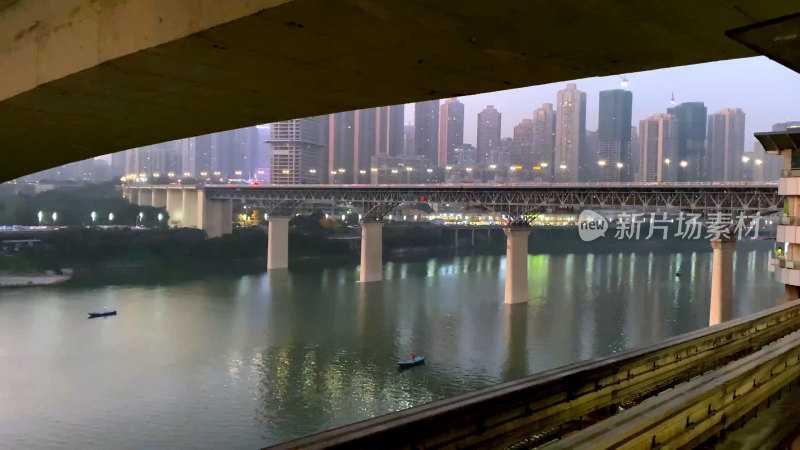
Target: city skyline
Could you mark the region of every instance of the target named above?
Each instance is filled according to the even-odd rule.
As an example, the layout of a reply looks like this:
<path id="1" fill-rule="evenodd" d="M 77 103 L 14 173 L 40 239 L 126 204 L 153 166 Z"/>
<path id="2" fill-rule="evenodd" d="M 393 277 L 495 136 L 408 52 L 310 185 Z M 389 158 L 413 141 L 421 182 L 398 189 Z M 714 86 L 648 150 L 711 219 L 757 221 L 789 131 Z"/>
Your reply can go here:
<path id="1" fill-rule="evenodd" d="M 774 123 L 796 120 L 793 106 L 800 102 L 800 80 L 793 71 L 765 57 L 755 57 L 676 67 L 624 74 L 564 81 L 541 85 L 458 97 L 464 106 L 467 125 L 474 123 L 478 113 L 488 105 L 493 105 L 503 116 L 502 138 L 513 137 L 513 126 L 526 118 L 531 118 L 535 109 L 546 103 L 552 103 L 557 110 L 556 94 L 570 83 L 576 83 L 577 89 L 587 93 L 586 130 L 597 131 L 599 123 L 598 105 L 600 91 L 622 88 L 633 92 L 632 123 L 636 126 L 639 121 L 666 111 L 674 94 L 675 104 L 690 102 L 704 102 L 709 111 L 715 112 L 727 108 L 740 108 L 748 115 L 745 130 L 745 150 L 750 151 L 755 143 L 754 132 L 770 130 Z M 477 142 L 477 129 L 467 126 L 464 133 L 464 142 L 474 146 Z M 414 104 L 406 104 L 406 123 L 412 123 Z M 623 75 L 629 81 L 622 87 Z M 776 88 L 780 97 L 776 99 Z"/>
<path id="2" fill-rule="evenodd" d="M 365 182 L 375 164 L 371 158 L 384 155 L 400 158 L 392 161 L 401 169 L 406 164 L 401 158 L 416 156 L 418 160 L 412 163 L 435 168 L 457 164 L 513 166 L 526 171 L 542 170 L 522 177 L 544 181 L 555 175 L 556 181 L 633 180 L 641 177 L 641 158 L 637 128 L 641 121 L 659 114 L 672 113 L 678 121 L 678 160 L 688 162 L 678 174 L 679 181 L 694 181 L 718 176 L 708 171 L 713 143 L 716 153 L 733 147 L 722 146 L 707 133 L 715 111 L 738 110 L 745 116 L 744 130 L 761 130 L 794 117 L 780 118 L 787 95 L 774 95 L 775 79 L 783 76 L 784 68 L 766 59 L 751 58 L 643 72 L 624 76 L 602 77 L 403 105 L 384 106 L 320 116 L 324 122 L 321 161 L 306 152 L 297 153 L 294 161 L 306 160 L 302 165 L 313 171 L 302 176 L 270 177 L 272 165 L 284 172 L 294 170 L 281 164 L 273 164 L 275 143 L 267 140 L 269 124 L 259 125 L 141 147 L 123 158 L 106 155 L 100 159 L 110 163 L 110 173 L 119 172 L 121 159 L 125 161 L 125 175 L 147 173 L 175 173 L 179 176 L 213 174 L 231 178 L 251 179 L 263 182 Z M 642 104 L 653 98 L 653 91 L 632 90 L 633 81 L 642 87 L 666 75 L 679 85 L 687 75 L 705 89 L 698 100 L 684 102 L 672 92 L 666 106 L 640 118 L 635 112 L 650 107 Z M 724 107 L 718 108 L 705 99 L 719 99 L 719 93 L 704 83 L 722 69 L 719 64 L 756 67 L 758 73 L 768 68 L 770 77 L 761 78 L 761 86 L 729 93 L 732 85 L 754 78 L 751 74 L 725 86 Z M 517 126 L 535 118 L 543 106 L 555 103 L 555 144 L 550 158 L 540 135 L 523 138 Z M 732 151 L 735 155 L 724 158 L 732 168 L 719 175 L 723 180 L 741 177 L 737 166 L 742 152 L 753 152 L 754 139 L 747 131 Z M 769 109 L 769 117 L 746 110 L 756 96 L 761 102 L 778 105 Z M 626 86 L 591 92 L 591 87 L 611 82 Z M 532 94 L 555 88 L 539 103 L 531 103 Z M 468 110 L 482 98 L 488 101 L 474 116 Z M 525 111 L 518 121 L 504 111 Z M 512 102 L 494 102 L 510 93 L 515 94 Z M 157 164 L 147 163 L 152 154 L 163 159 Z M 794 91 L 781 85 L 781 93 L 788 92 L 791 100 Z M 358 130 L 359 138 L 341 139 Z M 408 132 L 430 135 L 421 140 Z M 427 123 L 416 124 L 420 113 Z M 342 119 L 347 122 L 341 130 L 336 126 Z M 763 126 L 752 123 L 764 120 L 770 122 Z M 87 173 L 80 168 L 66 173 Z M 473 135 L 475 144 L 468 141 Z"/>

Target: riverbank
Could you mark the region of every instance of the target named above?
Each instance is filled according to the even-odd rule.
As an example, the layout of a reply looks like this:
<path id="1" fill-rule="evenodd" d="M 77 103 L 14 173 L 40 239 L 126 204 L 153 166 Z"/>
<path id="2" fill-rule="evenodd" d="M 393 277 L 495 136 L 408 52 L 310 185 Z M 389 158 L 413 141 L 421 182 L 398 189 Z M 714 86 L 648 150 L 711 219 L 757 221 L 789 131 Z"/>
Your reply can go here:
<path id="1" fill-rule="evenodd" d="M 268 241 L 266 231 L 260 227 L 236 229 L 233 234 L 214 239 L 206 239 L 203 231 L 194 229 L 134 230 L 70 229 L 49 233 L 38 248 L 15 255 L 0 257 L 0 269 L 11 272 L 42 273 L 64 267 L 74 267 L 74 274 L 67 284 L 88 285 L 143 283 L 160 283 L 166 281 L 187 281 L 210 276 L 234 276 L 265 272 Z M 503 255 L 507 246 L 502 228 L 460 230 L 457 237 L 454 229 L 425 225 L 385 226 L 383 244 L 384 260 L 400 262 L 473 254 L 480 255 Z M 615 239 L 611 230 L 608 236 L 589 242 L 581 240 L 576 227 L 533 227 L 529 242 L 529 254 L 585 254 L 711 252 L 709 239 L 680 239 L 672 235 L 667 239 Z M 294 229 L 290 231 L 289 245 L 290 265 L 299 268 L 306 267 L 357 266 L 360 261 L 360 241 L 357 235 L 322 235 Z M 741 248 L 767 248 L 771 245 L 762 240 L 744 239 L 736 245 Z M 26 285 L 27 280 L 18 281 Z"/>

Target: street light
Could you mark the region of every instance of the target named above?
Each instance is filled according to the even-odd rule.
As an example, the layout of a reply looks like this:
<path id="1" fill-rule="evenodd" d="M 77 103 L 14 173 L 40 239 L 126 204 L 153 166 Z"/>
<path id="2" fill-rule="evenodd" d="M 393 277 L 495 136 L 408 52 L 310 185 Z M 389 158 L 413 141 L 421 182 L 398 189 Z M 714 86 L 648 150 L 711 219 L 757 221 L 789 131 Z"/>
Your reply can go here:
<path id="1" fill-rule="evenodd" d="M 164 217 L 163 213 L 159 213 L 157 217 L 159 222 L 162 222 L 164 218 Z"/>
<path id="2" fill-rule="evenodd" d="M 93 224 L 94 223 L 96 222 L 97 215 L 96 211 L 92 211 L 90 215 Z"/>
<path id="3" fill-rule="evenodd" d="M 550 165 L 546 162 L 542 162 L 541 161 L 540 166 L 545 168 L 549 166 Z"/>
<path id="4" fill-rule="evenodd" d="M 756 159 L 754 162 L 755 165 L 760 165 L 764 162 L 760 159 Z"/>
<path id="5" fill-rule="evenodd" d="M 363 175 L 366 174 L 366 170 L 362 169 L 363 170 L 359 170 L 359 174 Z"/>
<path id="6" fill-rule="evenodd" d="M 679 163 L 680 166 L 685 169 L 688 165 L 688 162 L 684 160 Z"/>
<path id="7" fill-rule="evenodd" d="M 619 162 L 617 164 L 616 162 L 616 167 L 619 169 L 623 168 L 623 163 Z"/>
<path id="8" fill-rule="evenodd" d="M 748 163 L 750 160 L 751 159 L 747 156 L 742 156 L 742 158 L 741 159 L 743 163 Z"/>
<path id="9" fill-rule="evenodd" d="M 448 165 L 444 168 L 447 170 L 451 170 L 452 168 L 452 166 Z"/>
<path id="10" fill-rule="evenodd" d="M 599 160 L 598 163 L 599 166 L 604 166 L 606 165 L 606 161 L 604 160 Z"/>
<path id="11" fill-rule="evenodd" d="M 497 167 L 497 165 L 496 164 L 492 164 L 488 167 L 491 169 L 496 169 Z"/>
<path id="12" fill-rule="evenodd" d="M 432 173 L 433 171 L 433 169 L 431 168 L 429 168 L 425 170 L 429 173 Z"/>
<path id="13" fill-rule="evenodd" d="M 470 167 L 468 167 L 464 170 L 466 170 L 466 172 L 472 172 L 473 169 Z"/>
<path id="14" fill-rule="evenodd" d="M 316 172 L 316 169 L 309 169 L 309 173 L 314 174 L 316 174 L 317 170 Z"/>
<path id="15" fill-rule="evenodd" d="M 110 214 L 109 212 L 108 219 L 110 223 L 113 223 L 114 218 L 114 214 L 112 211 Z"/>
<path id="16" fill-rule="evenodd" d="M 668 167 L 669 165 L 671 162 L 672 161 L 668 158 L 665 158 L 664 162 Z"/>
<path id="17" fill-rule="evenodd" d="M 567 169 L 567 165 L 565 164 L 560 164 L 559 168 L 562 170 L 566 170 Z"/>
<path id="18" fill-rule="evenodd" d="M 56 224 L 58 215 L 57 212 L 53 212 L 51 217 L 52 217 L 53 222 L 54 226 Z"/>
<path id="19" fill-rule="evenodd" d="M 40 227 L 43 217 L 43 212 L 41 211 L 40 210 L 37 214 L 39 225 Z"/>
<path id="20" fill-rule="evenodd" d="M 139 226 L 142 226 L 144 215 L 144 213 L 140 211 L 138 215 Z"/>

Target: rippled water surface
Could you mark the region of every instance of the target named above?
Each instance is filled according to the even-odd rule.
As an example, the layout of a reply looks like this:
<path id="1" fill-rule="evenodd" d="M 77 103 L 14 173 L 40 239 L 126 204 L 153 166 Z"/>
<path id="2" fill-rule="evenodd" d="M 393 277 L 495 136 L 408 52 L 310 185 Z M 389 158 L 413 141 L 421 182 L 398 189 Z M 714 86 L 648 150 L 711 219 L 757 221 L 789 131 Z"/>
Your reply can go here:
<path id="1" fill-rule="evenodd" d="M 595 356 L 599 356 L 703 327 L 708 323 L 711 265 L 711 252 L 665 254 L 646 253 L 529 255 L 531 297 L 529 305 L 503 306 L 504 256 L 469 256 L 385 265 L 385 281 L 359 285 L 357 268 L 295 269 L 288 272 L 229 278 L 213 278 L 171 285 L 41 288 L 0 291 L 0 447 L 141 448 L 254 448 L 454 395 Z M 735 312 L 738 317 L 775 305 L 784 290 L 767 271 L 769 246 L 736 251 Z M 413 353 L 426 355 L 426 365 L 398 373 L 396 361 Z M 86 313 L 106 306 L 121 312 L 114 318 L 86 320 Z"/>

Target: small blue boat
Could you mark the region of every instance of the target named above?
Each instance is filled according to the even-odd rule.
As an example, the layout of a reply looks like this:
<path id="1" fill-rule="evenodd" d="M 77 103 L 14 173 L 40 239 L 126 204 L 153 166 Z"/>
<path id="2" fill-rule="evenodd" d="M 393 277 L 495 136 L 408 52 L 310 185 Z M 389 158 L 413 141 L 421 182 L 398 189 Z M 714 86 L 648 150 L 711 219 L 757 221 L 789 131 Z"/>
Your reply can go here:
<path id="1" fill-rule="evenodd" d="M 100 317 L 113 316 L 117 315 L 117 310 L 112 310 L 114 311 L 96 312 L 92 312 L 88 313 L 90 319 Z"/>
<path id="2" fill-rule="evenodd" d="M 424 363 L 425 357 L 423 356 L 413 356 L 412 354 L 412 359 L 407 360 L 398 362 L 399 367 L 410 367 L 422 364 Z"/>

